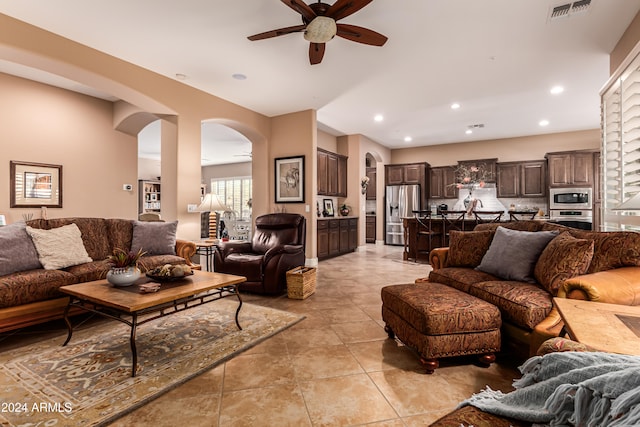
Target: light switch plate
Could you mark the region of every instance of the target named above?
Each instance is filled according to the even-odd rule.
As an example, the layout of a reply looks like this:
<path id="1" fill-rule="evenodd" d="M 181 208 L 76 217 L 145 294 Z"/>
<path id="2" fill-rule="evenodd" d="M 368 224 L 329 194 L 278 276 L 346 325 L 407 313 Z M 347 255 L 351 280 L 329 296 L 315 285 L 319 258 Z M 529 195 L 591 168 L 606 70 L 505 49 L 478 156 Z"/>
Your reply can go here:
<path id="1" fill-rule="evenodd" d="M 193 213 L 196 212 L 197 206 L 196 204 L 188 204 L 187 206 L 187 210 L 189 213 Z"/>

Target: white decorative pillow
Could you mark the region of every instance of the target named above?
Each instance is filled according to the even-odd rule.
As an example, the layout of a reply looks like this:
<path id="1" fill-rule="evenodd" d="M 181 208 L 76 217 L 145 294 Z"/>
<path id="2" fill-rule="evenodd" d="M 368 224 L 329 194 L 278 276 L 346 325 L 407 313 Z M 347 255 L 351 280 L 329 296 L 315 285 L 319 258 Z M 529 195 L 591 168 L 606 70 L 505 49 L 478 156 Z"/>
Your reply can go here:
<path id="1" fill-rule="evenodd" d="M 76 224 L 70 224 L 64 226 L 48 230 L 38 229 L 27 226 L 26 231 L 30 236 L 36 248 L 40 262 L 43 265 L 44 269 L 51 270 L 59 269 L 92 261 L 87 252 L 83 244 L 81 232 Z"/>

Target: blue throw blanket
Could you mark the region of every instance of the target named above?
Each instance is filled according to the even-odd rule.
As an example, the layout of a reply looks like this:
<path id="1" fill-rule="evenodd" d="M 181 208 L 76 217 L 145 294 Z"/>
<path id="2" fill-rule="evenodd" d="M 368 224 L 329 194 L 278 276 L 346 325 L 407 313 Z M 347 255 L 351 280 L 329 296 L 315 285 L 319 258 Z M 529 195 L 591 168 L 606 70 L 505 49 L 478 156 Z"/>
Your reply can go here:
<path id="1" fill-rule="evenodd" d="M 535 425 L 556 426 L 605 426 L 609 427 L 636 426 L 640 425 L 640 357 L 597 352 L 559 352 L 530 358 L 519 368 L 523 375 L 521 379 L 514 381 L 515 390 L 509 393 L 491 390 L 489 387 L 460 404 L 459 407 L 471 405 L 489 413 L 530 422 Z"/>

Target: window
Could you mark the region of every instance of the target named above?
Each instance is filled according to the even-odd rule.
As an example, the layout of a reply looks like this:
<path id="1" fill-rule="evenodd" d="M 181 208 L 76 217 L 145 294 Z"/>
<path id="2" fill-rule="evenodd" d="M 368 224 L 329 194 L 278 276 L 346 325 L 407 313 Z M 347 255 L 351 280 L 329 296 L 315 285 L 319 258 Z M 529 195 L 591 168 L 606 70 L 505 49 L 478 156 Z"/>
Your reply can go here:
<path id="1" fill-rule="evenodd" d="M 211 182 L 212 192 L 220 196 L 229 208 L 236 213 L 238 219 L 245 220 L 250 220 L 251 218 L 252 181 L 252 177 L 234 177 L 236 178 L 212 179 Z"/>
<path id="2" fill-rule="evenodd" d="M 636 56 L 620 75 L 613 79 L 602 95 L 602 140 L 603 200 L 604 216 L 603 220 L 604 230 L 614 230 L 625 229 L 640 230 L 640 211 L 635 210 L 623 211 L 613 210 L 618 206 L 640 192 L 640 56 Z"/>

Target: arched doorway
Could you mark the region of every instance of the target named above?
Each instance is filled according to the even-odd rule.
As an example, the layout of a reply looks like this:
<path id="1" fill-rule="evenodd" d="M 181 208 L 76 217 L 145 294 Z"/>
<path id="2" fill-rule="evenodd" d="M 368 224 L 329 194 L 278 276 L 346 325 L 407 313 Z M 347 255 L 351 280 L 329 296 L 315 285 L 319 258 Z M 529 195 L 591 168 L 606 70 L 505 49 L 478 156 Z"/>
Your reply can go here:
<path id="1" fill-rule="evenodd" d="M 252 143 L 246 136 L 229 126 L 213 121 L 204 121 L 202 125 L 201 142 L 201 164 L 202 194 L 209 193 L 215 194 L 224 203 L 225 207 L 223 211 L 218 213 L 220 217 L 218 237 L 223 237 L 240 240 L 247 240 L 251 238 L 253 200 Z"/>

